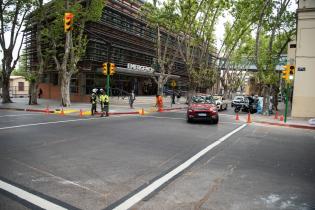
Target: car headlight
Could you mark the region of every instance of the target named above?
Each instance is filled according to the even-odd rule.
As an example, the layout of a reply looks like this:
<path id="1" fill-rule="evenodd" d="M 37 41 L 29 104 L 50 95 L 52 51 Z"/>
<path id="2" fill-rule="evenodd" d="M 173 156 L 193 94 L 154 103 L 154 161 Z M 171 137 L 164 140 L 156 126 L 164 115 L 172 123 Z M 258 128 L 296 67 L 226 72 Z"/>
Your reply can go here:
<path id="1" fill-rule="evenodd" d="M 218 109 L 214 107 L 210 107 L 209 111 L 210 110 L 212 112 L 216 112 L 217 110 Z"/>

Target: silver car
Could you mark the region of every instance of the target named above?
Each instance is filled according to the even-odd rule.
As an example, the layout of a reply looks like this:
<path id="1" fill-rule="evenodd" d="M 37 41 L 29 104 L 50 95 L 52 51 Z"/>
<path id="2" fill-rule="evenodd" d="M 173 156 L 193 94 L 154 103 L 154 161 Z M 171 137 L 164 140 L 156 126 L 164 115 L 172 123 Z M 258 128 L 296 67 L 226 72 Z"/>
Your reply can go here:
<path id="1" fill-rule="evenodd" d="M 214 99 L 218 110 L 227 110 L 228 105 L 225 101 L 223 97 L 223 96 L 218 95 L 214 95 L 213 97 Z"/>

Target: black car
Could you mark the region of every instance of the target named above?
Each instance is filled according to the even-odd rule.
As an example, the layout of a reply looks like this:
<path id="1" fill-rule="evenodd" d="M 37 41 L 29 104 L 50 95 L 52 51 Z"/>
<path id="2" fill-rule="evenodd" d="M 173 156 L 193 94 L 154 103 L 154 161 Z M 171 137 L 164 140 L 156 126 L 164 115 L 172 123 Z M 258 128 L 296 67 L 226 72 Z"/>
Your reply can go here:
<path id="1" fill-rule="evenodd" d="M 258 101 L 252 97 L 248 96 L 244 96 L 244 99 L 240 101 L 239 102 L 234 104 L 235 109 L 233 110 L 236 112 L 242 111 L 244 112 L 248 112 L 252 113 L 252 114 L 257 112 L 257 107 Z"/>

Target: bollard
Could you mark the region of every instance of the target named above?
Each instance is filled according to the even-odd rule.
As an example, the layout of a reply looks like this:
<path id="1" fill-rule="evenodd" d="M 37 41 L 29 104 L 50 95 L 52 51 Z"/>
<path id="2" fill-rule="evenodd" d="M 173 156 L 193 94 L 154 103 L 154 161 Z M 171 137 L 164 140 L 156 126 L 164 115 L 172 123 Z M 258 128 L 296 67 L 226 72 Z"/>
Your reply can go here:
<path id="1" fill-rule="evenodd" d="M 62 107 L 60 114 L 62 116 L 64 116 L 64 114 L 65 116 L 64 111 Z"/>
<path id="2" fill-rule="evenodd" d="M 248 113 L 247 122 L 247 123 L 251 123 L 251 118 L 250 113 Z"/>
<path id="3" fill-rule="evenodd" d="M 278 111 L 276 111 L 274 119 L 278 119 Z"/>
<path id="4" fill-rule="evenodd" d="M 45 110 L 45 114 L 49 114 L 49 107 L 48 104 Z"/>
<path id="5" fill-rule="evenodd" d="M 239 119 L 239 115 L 237 111 L 236 116 L 236 121 L 240 120 Z"/>
<path id="6" fill-rule="evenodd" d="M 284 121 L 284 116 L 282 114 L 280 117 L 280 121 Z"/>
<path id="7" fill-rule="evenodd" d="M 80 117 L 83 117 L 83 112 L 81 108 L 80 111 Z"/>

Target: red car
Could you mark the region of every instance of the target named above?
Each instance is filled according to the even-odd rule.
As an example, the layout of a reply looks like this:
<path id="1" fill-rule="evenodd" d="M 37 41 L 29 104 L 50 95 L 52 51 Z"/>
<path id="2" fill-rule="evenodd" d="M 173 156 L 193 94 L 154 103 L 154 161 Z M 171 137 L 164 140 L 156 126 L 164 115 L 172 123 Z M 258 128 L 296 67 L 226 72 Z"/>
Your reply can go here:
<path id="1" fill-rule="evenodd" d="M 215 101 L 212 96 L 196 96 L 192 97 L 192 102 L 189 106 L 187 110 L 187 122 L 191 122 L 195 120 L 202 120 L 209 121 L 215 124 L 217 124 L 219 120 L 219 118 L 218 111 L 216 106 Z"/>

